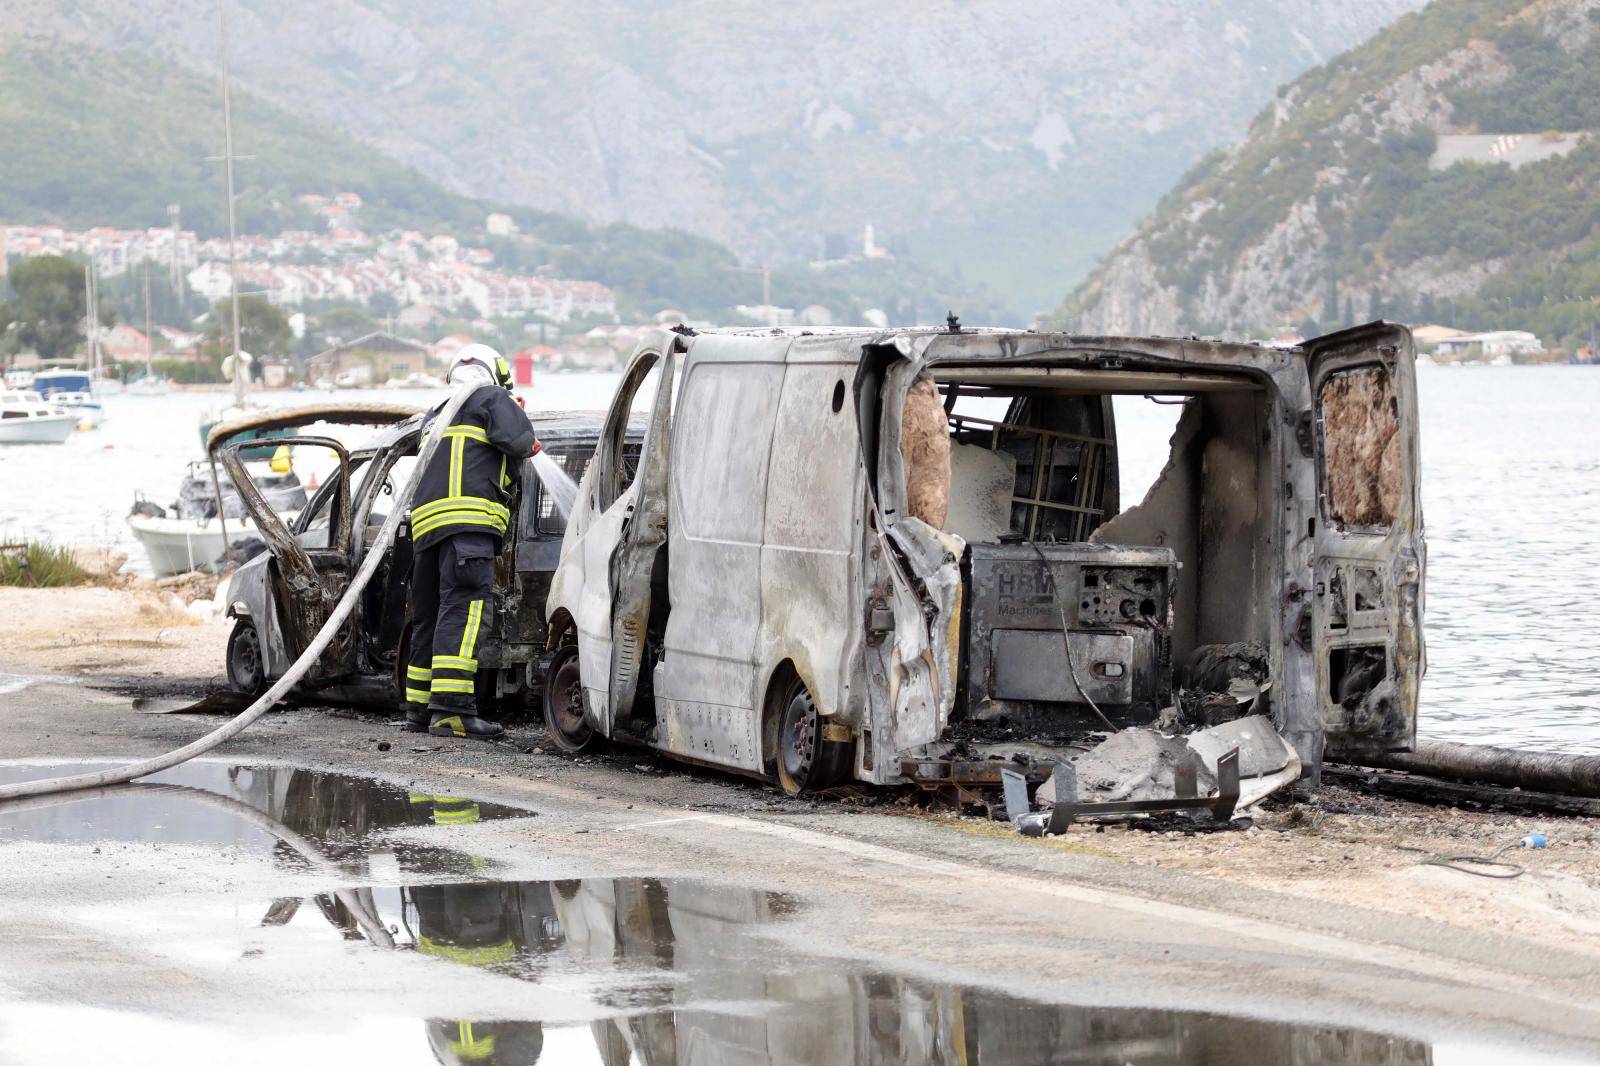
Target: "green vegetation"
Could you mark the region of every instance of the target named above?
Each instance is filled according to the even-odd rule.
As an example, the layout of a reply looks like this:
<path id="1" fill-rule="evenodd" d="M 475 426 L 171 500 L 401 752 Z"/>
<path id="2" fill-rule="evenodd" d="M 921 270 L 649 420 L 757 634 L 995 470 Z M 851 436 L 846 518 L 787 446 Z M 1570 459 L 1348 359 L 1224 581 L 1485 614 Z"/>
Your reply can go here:
<path id="1" fill-rule="evenodd" d="M 295 343 L 293 333 L 284 312 L 260 295 L 239 296 L 239 345 L 241 350 L 255 356 L 258 360 L 286 357 Z M 219 370 L 223 356 L 232 351 L 232 308 L 230 299 L 219 299 L 213 303 L 207 321 L 202 350 Z"/>
<path id="2" fill-rule="evenodd" d="M 91 582 L 93 576 L 77 563 L 71 549 L 44 541 L 27 543 L 17 547 L 9 546 L 0 550 L 0 586 L 39 587 L 63 587 L 83 585 Z"/>
<path id="3" fill-rule="evenodd" d="M 1516 70 L 1508 81 L 1491 89 L 1455 93 L 1452 99 L 1457 123 L 1474 124 L 1485 133 L 1523 133 L 1550 130 L 1600 130 L 1600 48 L 1600 33 L 1592 32 L 1585 46 L 1569 51 L 1525 22 L 1503 28 L 1495 37 L 1497 50 Z M 1586 14 L 1591 21 L 1600 25 L 1600 10 L 1592 9 Z"/>
<path id="4" fill-rule="evenodd" d="M 1514 17 L 1527 6 L 1519 0 L 1440 0 L 1279 91 L 1279 103 L 1258 116 L 1246 141 L 1230 154 L 1213 153 L 1168 194 L 1142 230 L 1160 279 L 1192 310 L 1205 287 L 1225 275 L 1299 204 L 1312 198 L 1331 264 L 1320 291 L 1303 295 L 1323 310 L 1299 328 L 1321 330 L 1380 315 L 1417 322 L 1443 318 L 1462 329 L 1531 328 L 1554 346 L 1588 339 L 1589 323 L 1600 316 L 1600 187 L 1600 145 L 1592 135 L 1566 156 L 1521 165 L 1460 163 L 1440 172 L 1429 168 L 1438 140 L 1428 126 L 1377 125 L 1389 102 L 1374 95 L 1403 75 L 1475 40 L 1490 41 L 1512 71 L 1508 79 L 1488 87 L 1446 89 L 1458 128 L 1529 135 L 1600 130 L 1600 27 L 1571 52 L 1541 30 L 1541 22 Z M 1488 277 L 1475 294 L 1456 300 L 1432 300 L 1389 284 L 1396 271 L 1426 259 L 1431 272 L 1483 271 Z M 1208 322 L 1193 314 L 1185 327 L 1222 333 L 1241 324 Z"/>
<path id="5" fill-rule="evenodd" d="M 9 298 L 0 304 L 0 349 L 9 352 L 31 349 L 47 359 L 72 354 L 84 341 L 85 280 L 83 263 L 61 256 L 42 256 L 18 262 L 10 268 L 8 278 Z M 111 320 L 107 307 L 99 311 L 101 321 L 108 325 Z"/>

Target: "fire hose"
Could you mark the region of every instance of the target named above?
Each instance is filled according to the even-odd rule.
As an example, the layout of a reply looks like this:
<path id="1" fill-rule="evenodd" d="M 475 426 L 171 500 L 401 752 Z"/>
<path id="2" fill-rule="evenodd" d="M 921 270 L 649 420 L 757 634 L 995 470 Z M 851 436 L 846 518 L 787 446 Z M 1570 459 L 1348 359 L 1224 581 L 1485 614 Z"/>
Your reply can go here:
<path id="1" fill-rule="evenodd" d="M 174 751 L 101 771 L 0 786 L 0 802 L 24 797 L 39 796 L 126 783 L 164 771 L 213 750 L 241 732 L 280 702 L 311 668 L 352 613 L 362 591 L 374 576 L 406 513 L 410 501 L 445 430 L 466 400 L 482 385 L 457 389 L 438 413 L 420 451 L 419 459 L 355 576 L 320 631 L 283 675 L 246 709 L 214 731 Z"/>

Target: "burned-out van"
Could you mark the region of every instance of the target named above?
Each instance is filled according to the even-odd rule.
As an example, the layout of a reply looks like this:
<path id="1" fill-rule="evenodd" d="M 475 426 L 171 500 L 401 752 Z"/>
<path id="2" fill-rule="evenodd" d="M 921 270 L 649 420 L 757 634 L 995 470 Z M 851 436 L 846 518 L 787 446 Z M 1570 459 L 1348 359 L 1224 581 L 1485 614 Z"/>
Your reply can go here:
<path id="1" fill-rule="evenodd" d="M 576 749 L 598 734 L 778 781 L 793 791 L 842 781 L 994 782 L 1005 767 L 1037 769 L 1090 740 L 1136 726 L 1177 733 L 1249 712 L 1269 718 L 1295 767 L 1315 776 L 1325 752 L 1402 751 L 1413 745 L 1422 664 L 1423 549 L 1412 337 L 1405 328 L 1378 322 L 1290 347 L 965 329 L 659 332 L 637 350 L 618 390 L 569 522 L 546 607 L 554 653 L 544 688 L 546 721 L 563 746 Z M 1165 468 L 1141 501 L 1120 494 L 1115 396 L 1181 405 Z M 641 408 L 649 421 L 637 466 L 622 462 L 622 427 Z"/>

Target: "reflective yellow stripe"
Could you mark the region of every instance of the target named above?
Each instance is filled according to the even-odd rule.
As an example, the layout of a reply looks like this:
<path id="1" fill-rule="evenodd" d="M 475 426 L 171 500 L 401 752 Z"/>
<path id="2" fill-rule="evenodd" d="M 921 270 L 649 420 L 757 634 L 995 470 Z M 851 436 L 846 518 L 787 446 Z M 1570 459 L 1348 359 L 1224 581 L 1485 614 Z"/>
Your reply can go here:
<path id="1" fill-rule="evenodd" d="M 407 677 L 412 680 L 427 681 L 431 679 L 431 669 L 426 667 L 421 667 L 413 665 L 408 665 L 407 670 Z"/>
<path id="2" fill-rule="evenodd" d="M 468 680 L 441 678 L 434 678 L 431 687 L 432 693 L 453 693 L 472 694 L 475 689 L 473 681 Z"/>
<path id="3" fill-rule="evenodd" d="M 451 440 L 450 465 L 449 471 L 448 490 L 450 496 L 460 496 L 462 492 L 462 481 L 465 437 L 456 434 Z"/>
<path id="4" fill-rule="evenodd" d="M 416 538 L 438 529 L 459 525 L 485 526 L 503 535 L 506 531 L 509 520 L 476 511 L 450 511 L 413 524 L 412 536 Z"/>
<path id="5" fill-rule="evenodd" d="M 483 428 L 465 423 L 452 425 L 444 431 L 443 436 L 470 439 L 483 443 L 490 443 L 486 432 Z"/>
<path id="6" fill-rule="evenodd" d="M 426 518 L 441 511 L 466 509 L 477 510 L 503 517 L 509 517 L 509 509 L 502 504 L 482 497 L 464 496 L 452 496 L 428 502 L 413 508 L 412 515 L 414 521 Z"/>
<path id="7" fill-rule="evenodd" d="M 429 690 L 423 689 L 418 689 L 407 687 L 405 691 L 407 701 L 426 704 L 429 700 L 430 696 Z"/>
<path id="8" fill-rule="evenodd" d="M 458 1040 L 450 1042 L 450 1049 L 455 1056 L 464 1061 L 477 1061 L 491 1057 L 495 1054 L 496 1037 L 492 1034 L 477 1039 L 474 1034 L 471 1021 L 458 1021 Z"/>
<path id="9" fill-rule="evenodd" d="M 478 662 L 474 659 L 455 656 L 447 656 L 435 655 L 432 659 L 434 669 L 445 669 L 474 672 L 478 669 Z"/>
<path id="10" fill-rule="evenodd" d="M 487 966 L 511 961 L 517 952 L 514 945 L 509 939 L 502 943 L 483 947 L 461 947 L 437 942 L 424 935 L 418 935 L 419 950 L 424 954 L 474 966 Z"/>
<path id="11" fill-rule="evenodd" d="M 468 659 L 472 658 L 480 626 L 483 600 L 473 600 L 469 608 L 468 617 L 460 649 L 460 656 Z"/>
<path id="12" fill-rule="evenodd" d="M 507 472 L 507 460 L 503 453 L 501 458 L 500 479 L 499 483 L 502 490 L 509 488 L 510 481 Z"/>
<path id="13" fill-rule="evenodd" d="M 470 824 L 477 823 L 481 816 L 479 810 L 475 804 L 472 808 L 464 810 L 435 810 L 433 816 L 434 823 L 439 825 Z"/>

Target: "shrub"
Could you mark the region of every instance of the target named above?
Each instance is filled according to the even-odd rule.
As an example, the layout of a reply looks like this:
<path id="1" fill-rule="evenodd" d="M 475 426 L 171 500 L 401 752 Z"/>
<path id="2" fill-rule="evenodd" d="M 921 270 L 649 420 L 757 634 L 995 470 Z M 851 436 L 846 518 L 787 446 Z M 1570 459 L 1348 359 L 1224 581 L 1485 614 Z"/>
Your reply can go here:
<path id="1" fill-rule="evenodd" d="M 39 587 L 66 587 L 86 584 L 92 580 L 92 575 L 76 562 L 72 549 L 47 542 L 29 542 L 21 545 L 0 548 L 0 586 Z"/>

